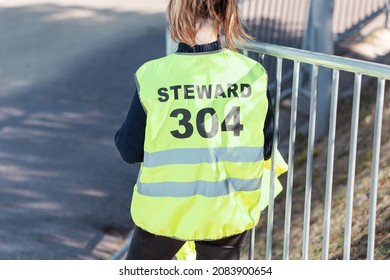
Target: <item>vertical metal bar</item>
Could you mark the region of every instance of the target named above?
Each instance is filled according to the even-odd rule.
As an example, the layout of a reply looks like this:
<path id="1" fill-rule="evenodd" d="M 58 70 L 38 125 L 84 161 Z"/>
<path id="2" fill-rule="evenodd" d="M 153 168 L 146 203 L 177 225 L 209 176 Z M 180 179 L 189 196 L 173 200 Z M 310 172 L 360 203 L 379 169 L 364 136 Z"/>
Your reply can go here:
<path id="1" fill-rule="evenodd" d="M 385 79 L 378 79 L 378 86 L 376 108 L 376 113 L 374 133 L 373 155 L 372 162 L 371 179 L 370 202 L 369 216 L 368 237 L 367 260 L 374 260 L 375 236 L 376 212 L 377 193 L 378 183 L 378 177 L 380 158 L 381 136 L 382 123 L 383 111 L 384 98 L 385 86 Z"/>
<path id="2" fill-rule="evenodd" d="M 293 46 L 297 48 L 300 47 L 301 44 L 303 39 L 303 33 L 304 33 L 303 29 L 305 28 L 304 21 L 305 13 L 304 2 L 302 1 L 300 1 L 299 9 L 295 17 L 297 20 L 296 24 L 295 37 L 294 45 Z"/>
<path id="3" fill-rule="evenodd" d="M 256 22 L 256 16 L 258 13 L 259 1 L 253 1 L 255 2 L 255 6 L 252 10 L 251 13 L 252 11 L 251 17 L 250 15 L 252 26 L 255 26 Z M 256 30 L 254 30 L 254 31 L 256 35 Z M 254 36 L 256 36 L 255 34 Z"/>
<path id="4" fill-rule="evenodd" d="M 296 45 L 298 40 L 300 29 L 299 30 L 300 25 L 299 24 L 301 19 L 300 14 L 301 8 L 300 1 L 297 2 L 299 3 L 295 3 L 294 8 L 296 9 L 293 15 L 293 20 L 294 26 L 292 30 L 290 31 L 291 37 L 290 35 L 291 42 L 290 40 L 289 46 L 293 47 L 297 47 L 299 45 Z"/>
<path id="5" fill-rule="evenodd" d="M 356 157 L 357 140 L 358 132 L 358 125 L 359 111 L 360 101 L 361 87 L 362 75 L 356 73 L 355 76 L 354 95 L 353 104 L 352 121 L 351 130 L 349 162 L 347 193 L 346 219 L 345 222 L 344 247 L 344 254 L 343 258 L 349 261 L 350 257 L 351 234 L 352 220 L 353 200 L 355 179 Z"/>
<path id="6" fill-rule="evenodd" d="M 310 6 L 310 0 L 308 0 L 308 6 L 306 10 L 305 21 L 303 25 L 303 37 L 300 46 L 300 48 L 305 50 L 308 49 L 308 33 L 310 29 L 309 26 L 309 19 L 311 11 Z"/>
<path id="7" fill-rule="evenodd" d="M 345 23 L 347 18 L 346 7 L 347 6 L 345 1 L 338 1 L 339 5 L 339 10 L 337 14 L 336 14 L 334 18 L 339 18 L 339 21 L 337 27 L 338 27 L 337 32 L 337 34 L 341 34 L 345 32 L 346 28 L 346 24 Z"/>
<path id="8" fill-rule="evenodd" d="M 274 125 L 273 139 L 272 160 L 271 168 L 270 185 L 269 198 L 268 215 L 267 228 L 266 259 L 271 261 L 272 255 L 272 239 L 274 207 L 274 195 L 276 176 L 276 161 L 275 152 L 277 149 L 277 141 L 279 129 L 279 116 L 280 96 L 281 92 L 282 72 L 282 59 L 278 57 L 277 60 L 277 70 L 276 77 L 277 81 L 276 94 L 275 108 Z"/>
<path id="9" fill-rule="evenodd" d="M 299 31 L 299 19 L 297 15 L 299 15 L 300 7 L 298 4 L 295 4 L 291 10 L 292 20 L 290 23 L 290 36 L 289 36 L 287 44 L 289 46 L 296 47 L 298 47 L 294 45 L 296 38 L 297 35 Z"/>
<path id="10" fill-rule="evenodd" d="M 255 228 L 252 228 L 250 232 L 249 247 L 249 252 L 248 259 L 250 260 L 254 260 L 254 252 L 255 236 Z"/>
<path id="11" fill-rule="evenodd" d="M 347 9 L 350 4 L 345 1 L 340 1 L 343 2 L 343 7 L 342 11 L 343 11 L 340 16 L 342 24 L 340 26 L 343 28 L 340 31 L 340 33 L 344 33 L 348 28 L 348 23 L 350 23 L 352 15 L 351 15 L 352 13 L 347 11 Z"/>
<path id="12" fill-rule="evenodd" d="M 376 12 L 381 4 L 383 4 L 379 2 L 383 2 L 383 0 L 372 0 L 371 3 L 371 7 L 370 14 Z"/>
<path id="13" fill-rule="evenodd" d="M 169 55 L 173 53 L 177 49 L 178 43 L 172 40 L 171 34 L 170 31 L 169 23 L 167 21 L 166 23 L 166 33 L 165 37 L 166 43 L 166 55 Z"/>
<path id="14" fill-rule="evenodd" d="M 337 28 L 337 35 L 339 35 L 344 32 L 345 28 L 344 25 L 345 17 L 347 16 L 339 16 L 345 14 L 345 2 L 343 1 L 334 1 L 339 4 L 335 7 L 339 7 L 335 9 L 335 13 L 334 18 L 339 20 L 337 21 L 339 22 L 333 24 L 333 27 Z"/>
<path id="15" fill-rule="evenodd" d="M 362 19 L 364 19 L 365 15 L 364 14 L 364 4 L 365 0 L 361 1 L 363 0 L 360 0 L 359 6 L 359 10 L 358 14 L 359 16 L 359 20 Z"/>
<path id="16" fill-rule="evenodd" d="M 388 12 L 387 12 L 385 20 L 385 28 L 389 27 L 389 17 L 390 11 Z"/>
<path id="17" fill-rule="evenodd" d="M 311 94 L 310 101 L 310 108 L 309 127 L 308 150 L 307 155 L 306 178 L 305 196 L 304 219 L 303 235 L 302 254 L 302 259 L 306 260 L 308 259 L 309 243 L 310 216 L 311 206 L 312 179 L 313 161 L 313 156 L 315 136 L 316 111 L 317 103 L 317 92 L 318 74 L 319 70 L 317 65 L 313 65 L 312 68 Z"/>
<path id="18" fill-rule="evenodd" d="M 326 178 L 325 206 L 324 209 L 323 241 L 322 252 L 322 260 L 327 260 L 328 259 L 330 227 L 331 211 L 331 204 L 332 192 L 333 178 L 334 158 L 335 140 L 336 130 L 337 108 L 338 103 L 339 83 L 339 69 L 333 69 L 332 87 L 331 104 L 330 121 L 329 126 L 328 149 Z"/>
<path id="19" fill-rule="evenodd" d="M 249 54 L 247 49 L 243 49 L 243 54 L 244 56 L 248 56 L 248 54 Z"/>
<path id="20" fill-rule="evenodd" d="M 248 19 L 249 19 L 252 6 L 253 1 L 254 2 L 253 0 L 248 0 L 250 1 L 245 1 L 245 2 L 247 5 L 247 14 L 244 16 Z"/>
<path id="21" fill-rule="evenodd" d="M 171 54 L 172 48 L 172 40 L 170 34 L 169 25 L 167 21 L 166 23 L 166 34 L 165 38 L 166 42 L 166 55 L 167 55 Z"/>
<path id="22" fill-rule="evenodd" d="M 263 0 L 262 3 L 261 9 L 257 15 L 258 16 L 256 20 L 256 36 L 258 41 L 264 41 L 264 37 L 263 30 L 267 29 L 266 28 L 265 19 L 266 21 L 266 14 L 264 14 L 265 9 L 268 4 L 268 1 L 265 1 Z"/>
<path id="23" fill-rule="evenodd" d="M 298 96 L 299 80 L 300 62 L 294 61 L 293 80 L 293 86 L 291 104 L 291 116 L 290 127 L 289 150 L 288 166 L 289 168 L 287 177 L 286 196 L 285 223 L 284 228 L 285 232 L 284 237 L 284 243 L 283 258 L 288 260 L 289 256 L 290 228 L 291 216 L 291 209 L 292 193 L 293 183 L 294 161 L 295 143 L 296 133 L 297 111 L 297 102 Z"/>
<path id="24" fill-rule="evenodd" d="M 267 30 L 266 32 L 268 33 L 266 39 L 264 40 L 268 43 L 274 43 L 274 35 L 278 20 L 276 19 L 277 13 L 276 14 L 276 9 L 278 2 L 278 1 L 273 0 L 275 1 L 270 1 L 271 3 L 270 13 L 268 15 L 270 19 L 275 19 L 268 21 L 272 23 L 272 25 L 269 25 Z"/>
<path id="25" fill-rule="evenodd" d="M 276 21 L 275 27 L 272 33 L 272 35 L 273 41 L 272 39 L 273 44 L 277 44 L 280 45 L 279 39 L 280 39 L 282 23 L 280 19 L 283 15 L 283 8 L 284 6 L 278 1 L 276 5 L 275 6 L 275 10 L 273 16 L 273 17 Z"/>
<path id="26" fill-rule="evenodd" d="M 261 27 L 263 26 L 264 18 L 262 13 L 264 10 L 265 1 L 260 1 L 262 2 L 261 4 L 255 12 L 255 16 L 253 21 L 253 25 L 255 26 L 252 27 L 254 31 L 254 36 L 256 37 L 257 41 L 261 41 L 260 39 Z"/>
<path id="27" fill-rule="evenodd" d="M 292 11 L 294 3 L 291 2 L 293 1 L 287 1 L 287 3 L 282 4 L 285 5 L 287 11 L 284 17 L 285 24 L 284 28 L 285 30 L 281 39 L 282 43 L 280 44 L 285 45 L 287 45 L 287 41 L 286 38 L 288 38 L 292 35 L 290 31 L 292 23 L 293 23 L 294 17 L 292 14 Z"/>
<path id="28" fill-rule="evenodd" d="M 294 10 L 295 9 L 297 5 L 296 3 L 292 3 L 292 6 L 289 7 L 289 12 L 287 18 L 285 19 L 287 23 L 286 28 L 286 36 L 284 36 L 284 40 L 283 45 L 286 46 L 292 46 L 293 35 L 292 33 L 294 26 L 295 15 Z M 288 5 L 290 5 L 291 1 L 288 1 Z"/>
<path id="29" fill-rule="evenodd" d="M 264 5 L 262 10 L 261 19 L 260 37 L 260 41 L 264 41 L 265 42 L 267 34 L 266 32 L 270 30 L 270 22 L 268 16 L 270 13 L 271 1 L 263 1 L 263 5 Z"/>
<path id="30" fill-rule="evenodd" d="M 275 32 L 276 24 L 277 20 L 272 20 L 276 18 L 275 17 L 274 11 L 275 9 L 275 0 L 273 1 L 268 1 L 270 2 L 270 6 L 268 11 L 267 14 L 269 20 L 268 24 L 268 28 L 266 29 L 267 33 L 266 37 L 265 38 L 265 42 L 270 43 L 274 43 L 273 40 L 273 33 Z"/>
<path id="31" fill-rule="evenodd" d="M 340 26 L 340 17 L 337 15 L 339 15 L 340 3 L 339 1 L 334 1 L 334 10 L 332 26 L 333 33 L 338 36 L 339 30 L 335 28 L 337 27 L 338 29 Z"/>
<path id="32" fill-rule="evenodd" d="M 259 53 L 259 61 L 263 66 L 265 62 L 265 54 Z"/>
<path id="33" fill-rule="evenodd" d="M 359 5 L 360 7 L 359 3 L 355 3 L 358 2 L 360 2 L 355 0 L 353 6 L 354 4 L 354 8 L 352 13 L 351 14 L 353 17 L 353 22 L 352 24 L 354 25 L 359 22 L 360 18 L 359 13 Z"/>
<path id="34" fill-rule="evenodd" d="M 261 53 L 259 53 L 259 57 L 258 59 L 259 63 L 263 65 L 263 66 L 267 69 L 268 73 L 269 76 L 271 72 L 272 74 L 273 68 L 270 67 L 273 67 L 273 63 L 270 63 L 271 60 L 269 59 L 265 60 L 265 54 Z"/>
<path id="35" fill-rule="evenodd" d="M 365 14 L 364 15 L 365 17 L 369 15 L 370 13 L 369 8 L 370 10 L 370 3 L 371 5 L 370 1 L 366 1 L 365 4 Z"/>

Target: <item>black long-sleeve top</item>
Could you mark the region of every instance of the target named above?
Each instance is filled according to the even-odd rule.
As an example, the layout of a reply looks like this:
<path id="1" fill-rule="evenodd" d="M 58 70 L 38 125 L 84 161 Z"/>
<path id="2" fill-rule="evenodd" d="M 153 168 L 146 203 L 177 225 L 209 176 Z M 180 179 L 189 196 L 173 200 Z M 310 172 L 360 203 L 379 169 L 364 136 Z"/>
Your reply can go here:
<path id="1" fill-rule="evenodd" d="M 146 122 L 147 116 L 141 104 L 137 91 L 136 91 L 133 98 L 125 120 L 120 129 L 115 133 L 115 144 L 123 160 L 129 164 L 143 162 L 144 150 L 144 145 Z M 264 136 L 264 155 L 265 161 L 271 157 L 273 136 L 274 121 L 273 108 L 269 92 L 267 90 L 268 108 L 263 130 Z M 215 51 L 221 49 L 221 45 L 219 40 L 212 43 L 203 45 L 197 45 L 193 48 L 181 42 L 178 47 L 177 53 L 185 53 L 204 52 Z"/>

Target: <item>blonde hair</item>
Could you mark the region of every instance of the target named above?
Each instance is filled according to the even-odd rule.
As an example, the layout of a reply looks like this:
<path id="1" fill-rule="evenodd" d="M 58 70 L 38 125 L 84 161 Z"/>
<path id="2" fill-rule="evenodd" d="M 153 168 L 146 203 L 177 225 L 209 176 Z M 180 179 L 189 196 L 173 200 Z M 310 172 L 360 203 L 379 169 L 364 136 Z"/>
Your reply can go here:
<path id="1" fill-rule="evenodd" d="M 210 20 L 214 23 L 220 35 L 222 27 L 223 28 L 227 47 L 231 49 L 237 49 L 237 41 L 243 43 L 247 40 L 252 40 L 253 38 L 247 33 L 243 27 L 243 23 L 239 18 L 236 0 L 170 0 L 167 9 L 167 17 L 170 27 L 171 36 L 174 41 L 186 43 L 191 46 L 196 45 L 195 38 L 198 30 L 203 22 Z"/>

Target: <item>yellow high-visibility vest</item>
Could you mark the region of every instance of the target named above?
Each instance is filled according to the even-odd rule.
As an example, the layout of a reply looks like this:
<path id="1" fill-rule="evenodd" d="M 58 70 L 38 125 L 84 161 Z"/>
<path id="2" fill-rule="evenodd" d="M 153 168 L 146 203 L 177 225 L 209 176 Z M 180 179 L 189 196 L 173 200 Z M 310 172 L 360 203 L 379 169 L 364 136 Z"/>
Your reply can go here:
<path id="1" fill-rule="evenodd" d="M 264 138 L 263 127 L 268 106 L 266 94 L 267 84 L 267 74 L 263 67 L 255 61 L 231 50 L 224 49 L 216 52 L 192 54 L 184 53 L 177 53 L 145 63 L 136 73 L 139 97 L 147 115 L 147 121 L 144 148 L 144 158 L 134 191 L 131 209 L 132 218 L 136 225 L 151 233 L 183 240 L 214 240 L 240 233 L 254 227 L 259 221 L 261 209 L 261 187 L 264 166 L 263 153 Z"/>

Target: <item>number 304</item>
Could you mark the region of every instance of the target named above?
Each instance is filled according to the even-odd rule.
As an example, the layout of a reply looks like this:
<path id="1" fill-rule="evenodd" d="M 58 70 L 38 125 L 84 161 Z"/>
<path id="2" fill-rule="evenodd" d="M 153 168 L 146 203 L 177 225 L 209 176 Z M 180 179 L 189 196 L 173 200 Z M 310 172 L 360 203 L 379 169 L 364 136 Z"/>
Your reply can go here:
<path id="1" fill-rule="evenodd" d="M 216 112 L 213 108 L 206 108 L 202 109 L 197 113 L 196 118 L 196 128 L 200 136 L 204 138 L 212 138 L 216 136 L 219 131 L 220 126 L 221 128 L 221 131 L 232 131 L 234 136 L 240 136 L 241 131 L 243 131 L 243 126 L 240 122 L 240 107 L 235 105 L 226 116 L 223 121 L 221 125 L 219 123 L 218 116 Z M 183 108 L 179 108 L 171 111 L 170 117 L 179 119 L 179 126 L 184 127 L 184 132 L 180 132 L 180 130 L 175 130 L 171 131 L 172 136 L 176 138 L 183 139 L 188 138 L 192 136 L 194 131 L 194 125 L 190 122 L 192 117 L 191 112 L 188 110 Z M 207 131 L 205 124 L 207 115 L 211 116 L 211 126 Z"/>

